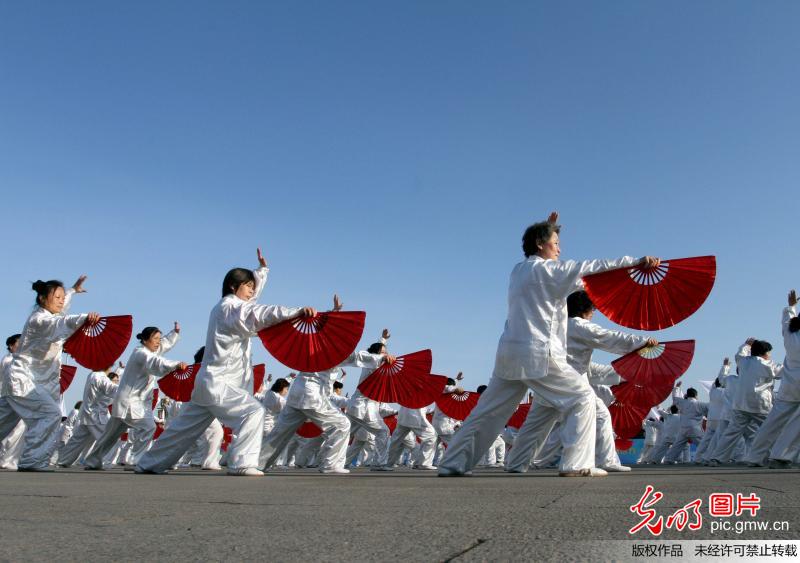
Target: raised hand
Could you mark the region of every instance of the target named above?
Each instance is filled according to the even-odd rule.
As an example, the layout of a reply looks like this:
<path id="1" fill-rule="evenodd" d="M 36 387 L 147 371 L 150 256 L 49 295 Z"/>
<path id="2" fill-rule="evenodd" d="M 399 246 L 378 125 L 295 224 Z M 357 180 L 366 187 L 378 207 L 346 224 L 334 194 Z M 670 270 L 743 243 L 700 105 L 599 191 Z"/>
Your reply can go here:
<path id="1" fill-rule="evenodd" d="M 390 332 L 388 328 L 384 328 L 382 332 L 382 338 L 386 340 L 388 340 L 391 336 Z"/>
<path id="2" fill-rule="evenodd" d="M 559 217 L 559 213 L 556 211 L 552 211 L 554 212 L 551 212 L 547 219 L 548 223 L 553 224 L 557 224 Z"/>
<path id="3" fill-rule="evenodd" d="M 464 376 L 463 377 L 463 372 L 459 372 L 456 377 L 456 381 L 460 381 L 463 380 Z"/>
<path id="4" fill-rule="evenodd" d="M 746 345 L 750 346 L 754 343 L 756 339 L 753 337 L 749 337 L 745 342 Z"/>
<path id="5" fill-rule="evenodd" d="M 271 382 L 272 380 L 272 374 L 269 374 L 266 379 L 267 382 Z"/>
<path id="6" fill-rule="evenodd" d="M 725 357 L 723 361 L 723 365 L 730 365 L 730 359 L 727 357 Z"/>
<path id="7" fill-rule="evenodd" d="M 72 285 L 73 290 L 77 293 L 84 293 L 87 291 L 83 288 L 83 284 L 87 278 L 85 274 L 80 276 L 76 282 Z"/>
<path id="8" fill-rule="evenodd" d="M 101 317 L 99 313 L 95 312 L 90 312 L 87 316 L 87 322 L 91 325 L 97 324 L 99 321 Z"/>
<path id="9" fill-rule="evenodd" d="M 341 375 L 340 379 L 344 379 L 345 378 L 347 374 L 345 370 L 342 369 L 341 371 Z"/>
<path id="10" fill-rule="evenodd" d="M 789 292 L 788 297 L 788 302 L 789 306 L 795 306 L 798 302 L 798 300 L 796 290 L 793 289 Z"/>
<path id="11" fill-rule="evenodd" d="M 180 325 L 179 325 L 178 321 L 174 321 L 174 332 L 179 333 L 180 333 L 181 329 Z"/>
<path id="12" fill-rule="evenodd" d="M 342 309 L 343 305 L 338 295 L 339 294 L 334 294 L 333 299 L 333 311 L 339 311 Z"/>
<path id="13" fill-rule="evenodd" d="M 118 366 L 120 370 L 123 370 L 125 368 L 125 364 L 121 361 L 118 361 Z"/>
<path id="14" fill-rule="evenodd" d="M 260 267 L 267 267 L 267 262 L 262 253 L 260 248 L 261 247 L 257 248 L 257 257 L 259 264 Z"/>

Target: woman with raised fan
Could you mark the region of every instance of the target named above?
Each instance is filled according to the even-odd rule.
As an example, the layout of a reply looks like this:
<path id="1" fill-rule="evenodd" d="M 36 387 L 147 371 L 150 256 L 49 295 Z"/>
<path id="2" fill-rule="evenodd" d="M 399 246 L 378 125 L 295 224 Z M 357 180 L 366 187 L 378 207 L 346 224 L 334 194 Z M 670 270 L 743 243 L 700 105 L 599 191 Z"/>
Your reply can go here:
<path id="1" fill-rule="evenodd" d="M 350 430 L 350 421 L 331 400 L 334 381 L 342 374 L 341 366 L 353 366 L 373 370 L 392 358 L 385 354 L 375 354 L 365 351 L 353 352 L 341 365 L 328 370 L 317 372 L 300 372 L 289 390 L 285 406 L 281 411 L 275 427 L 262 444 L 261 454 L 259 466 L 267 470 L 273 466 L 298 429 L 306 420 L 310 420 L 322 429 L 324 439 L 317 458 L 319 471 L 324 474 L 345 474 L 350 472 L 345 467 L 346 452 Z M 340 311 L 343 305 L 335 294 L 333 311 Z"/>
<path id="2" fill-rule="evenodd" d="M 390 431 L 380 414 L 380 403 L 368 398 L 359 391 L 357 387 L 348 403 L 346 414 L 351 424 L 351 434 L 355 434 L 360 427 L 375 437 L 375 450 L 371 460 L 371 471 L 389 471 L 393 469 L 387 464 Z M 388 329 L 384 329 L 379 342 L 371 344 L 367 350 L 370 354 L 387 356 L 386 343 L 391 336 Z M 359 384 L 368 378 L 374 372 L 376 368 L 363 368 L 359 378 Z M 349 466 L 356 460 L 351 450 L 346 457 L 345 467 Z"/>
<path id="3" fill-rule="evenodd" d="M 150 406 L 154 381 L 159 378 L 176 369 L 186 369 L 186 363 L 167 359 L 162 356 L 177 344 L 180 333 L 180 325 L 176 320 L 173 330 L 164 336 L 157 327 L 147 327 L 135 336 L 141 343 L 130 356 L 121 376 L 118 389 L 113 401 L 111 416 L 105 427 L 103 434 L 93 446 L 84 463 L 86 469 L 95 470 L 103 470 L 103 459 L 126 431 L 131 430 L 128 434 L 131 451 L 131 463 L 135 465 L 150 445 L 156 426 Z"/>
<path id="4" fill-rule="evenodd" d="M 505 424 L 529 389 L 534 391 L 539 400 L 537 420 L 543 437 L 557 419 L 563 419 L 564 454 L 561 460 L 560 475 L 565 477 L 604 476 L 606 472 L 595 467 L 595 396 L 586 377 L 567 364 L 566 350 L 567 314 L 566 299 L 569 294 L 581 288 L 582 276 L 637 264 L 655 268 L 660 260 L 650 257 L 639 259 L 625 257 L 615 260 L 559 261 L 560 249 L 558 214 L 553 212 L 548 220 L 529 226 L 523 237 L 524 260 L 515 266 L 511 274 L 508 296 L 508 316 L 504 332 L 499 341 L 494 373 L 478 404 L 454 438 L 439 468 L 439 476 L 459 476 L 470 472 L 503 429 Z"/>
<path id="5" fill-rule="evenodd" d="M 0 442 L 12 431 L 20 419 L 24 420 L 27 427 L 24 450 L 18 465 L 18 471 L 53 471 L 48 467 L 51 454 L 56 444 L 56 433 L 61 422 L 60 391 L 61 355 L 64 342 L 86 322 L 97 322 L 100 317 L 97 313 L 66 315 L 74 294 L 86 292 L 82 287 L 87 276 L 81 276 L 70 289 L 65 290 L 62 282 L 55 280 L 34 282 L 32 288 L 36 293 L 35 307 L 24 326 L 17 351 L 8 370 L 3 374 L 2 393 L 0 400 Z"/>
<path id="6" fill-rule="evenodd" d="M 266 283 L 268 271 L 266 261 L 258 248 L 257 254 L 260 267 L 255 271 L 245 268 L 233 268 L 226 275 L 222 284 L 222 298 L 210 313 L 204 357 L 196 378 L 190 402 L 185 404 L 176 418 L 137 464 L 136 471 L 142 473 L 163 473 L 173 466 L 206 429 L 215 417 L 233 431 L 233 438 L 228 450 L 228 475 L 259 476 L 264 474 L 258 468 L 264 416 L 263 406 L 252 396 L 251 338 L 260 330 L 289 319 L 313 316 L 316 312 L 310 307 L 290 307 L 258 304 L 257 300 Z"/>
<path id="7" fill-rule="evenodd" d="M 595 308 L 587 293 L 581 290 L 570 294 L 567 300 L 568 319 L 567 340 L 567 363 L 591 382 L 591 360 L 594 350 L 598 349 L 615 354 L 623 355 L 645 346 L 654 346 L 658 344 L 657 340 L 643 336 L 607 329 L 591 322 Z M 595 397 L 595 466 L 608 471 L 623 472 L 631 470 L 627 467 L 622 465 L 616 452 L 612 427 L 611 414 L 593 386 Z M 519 432 L 507 463 L 507 472 L 526 472 L 531 458 L 536 456 L 536 451 L 547 439 L 546 435 L 541 437 L 542 426 L 537 419 L 538 405 L 538 397 L 534 397 L 534 403 L 525 422 Z M 559 425 L 560 431 L 564 432 L 564 427 Z"/>

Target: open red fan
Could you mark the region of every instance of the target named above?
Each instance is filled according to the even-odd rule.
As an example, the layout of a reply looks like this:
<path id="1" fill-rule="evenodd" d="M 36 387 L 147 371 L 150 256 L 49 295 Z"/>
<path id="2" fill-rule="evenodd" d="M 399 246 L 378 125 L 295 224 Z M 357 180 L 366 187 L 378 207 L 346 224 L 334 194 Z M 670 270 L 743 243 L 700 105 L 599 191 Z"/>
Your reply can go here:
<path id="1" fill-rule="evenodd" d="M 258 334 L 265 348 L 279 361 L 290 368 L 303 372 L 315 372 L 329 370 L 344 362 L 354 351 L 363 333 L 366 313 L 361 311 L 346 312 L 340 311 L 319 312 L 313 317 L 308 319 L 300 318 L 282 322 L 262 330 Z"/>
<path id="2" fill-rule="evenodd" d="M 395 431 L 397 424 L 397 415 L 392 415 L 383 418 L 384 422 L 389 429 L 391 435 Z"/>
<path id="3" fill-rule="evenodd" d="M 309 420 L 304 423 L 297 429 L 296 434 L 304 438 L 315 438 L 322 435 L 323 431 L 321 427 Z"/>
<path id="4" fill-rule="evenodd" d="M 624 439 L 616 438 L 615 441 L 615 447 L 617 451 L 626 451 L 630 449 L 634 444 L 633 440 L 628 439 Z"/>
<path id="5" fill-rule="evenodd" d="M 649 409 L 654 406 L 659 404 L 670 396 L 673 386 L 671 382 L 664 384 L 642 385 L 627 381 L 625 381 L 617 385 L 611 386 L 611 390 L 614 395 L 616 401 L 625 404 L 631 404 Z"/>
<path id="6" fill-rule="evenodd" d="M 367 397 L 378 402 L 397 403 L 408 408 L 421 408 L 429 405 L 441 394 L 447 382 L 447 377 L 429 374 L 432 361 L 432 354 L 429 349 L 402 356 L 398 356 L 392 364 L 385 363 L 358 385 L 358 390 Z"/>
<path id="7" fill-rule="evenodd" d="M 695 340 L 682 340 L 678 341 L 663 342 L 653 347 L 645 347 L 625 355 L 613 361 L 611 365 L 618 374 L 627 381 L 644 386 L 670 385 L 682 375 L 684 374 L 691 364 L 695 349 Z"/>
<path id="8" fill-rule="evenodd" d="M 158 402 L 159 396 L 159 392 L 157 388 L 156 387 L 153 391 L 151 405 L 151 410 L 155 409 Z"/>
<path id="9" fill-rule="evenodd" d="M 254 366 L 253 367 L 253 394 L 257 394 L 259 390 L 264 381 L 265 375 L 266 374 L 265 369 L 266 368 L 265 364 L 259 364 Z"/>
<path id="10" fill-rule="evenodd" d="M 634 404 L 622 403 L 616 400 L 608 407 L 611 414 L 613 431 L 620 438 L 634 438 L 642 429 L 642 423 L 649 410 L 650 407 L 642 407 Z"/>
<path id="11" fill-rule="evenodd" d="M 77 368 L 76 366 L 68 365 L 62 365 L 60 372 L 60 376 L 59 380 L 60 384 L 60 393 L 62 394 L 68 389 L 72 382 L 76 374 Z"/>
<path id="12" fill-rule="evenodd" d="M 199 363 L 188 366 L 185 370 L 176 369 L 160 379 L 158 383 L 161 390 L 169 397 L 174 400 L 181 402 L 185 402 L 190 400 L 194 385 L 196 375 L 201 365 Z"/>
<path id="13" fill-rule="evenodd" d="M 519 405 L 506 424 L 506 426 L 517 429 L 521 428 L 525 421 L 529 413 L 532 404 L 528 402 Z"/>
<path id="14" fill-rule="evenodd" d="M 127 346 L 132 334 L 132 318 L 129 314 L 122 316 L 115 316 L 101 317 L 97 323 L 92 324 L 87 321 L 71 336 L 64 343 L 64 351 L 71 355 L 79 364 L 91 370 L 98 371 L 104 370 L 112 366 L 122 354 Z"/>
<path id="15" fill-rule="evenodd" d="M 647 269 L 640 266 L 628 267 L 590 275 L 583 278 L 585 288 L 594 304 L 604 315 L 617 324 L 637 330 L 658 330 L 675 325 L 696 312 L 707 298 L 715 282 L 716 270 L 716 260 L 714 255 L 690 258 L 664 260 L 658 267 Z"/>
<path id="16" fill-rule="evenodd" d="M 479 393 L 472 391 L 465 391 L 461 393 L 447 393 L 440 396 L 436 401 L 437 407 L 448 417 L 461 421 L 465 420 L 477 403 L 480 397 Z"/>

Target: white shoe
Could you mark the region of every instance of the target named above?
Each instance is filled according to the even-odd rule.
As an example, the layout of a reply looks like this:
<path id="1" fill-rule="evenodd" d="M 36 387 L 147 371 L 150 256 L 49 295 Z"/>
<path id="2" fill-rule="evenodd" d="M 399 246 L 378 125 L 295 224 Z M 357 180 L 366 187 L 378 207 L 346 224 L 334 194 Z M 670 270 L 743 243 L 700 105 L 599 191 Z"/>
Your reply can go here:
<path id="1" fill-rule="evenodd" d="M 319 469 L 320 473 L 325 474 L 348 474 L 351 472 L 347 469 L 343 468 L 333 468 L 329 469 Z"/>
<path id="2" fill-rule="evenodd" d="M 415 464 L 412 469 L 418 470 L 422 470 L 433 471 L 438 469 L 438 467 L 430 465 Z"/>
<path id="3" fill-rule="evenodd" d="M 601 469 L 603 469 L 608 472 L 631 472 L 632 469 L 630 467 L 622 465 L 608 465 L 610 466 L 605 466 Z"/>
<path id="4" fill-rule="evenodd" d="M 599 468 L 594 467 L 592 468 L 587 468 L 579 470 L 571 471 L 563 471 L 559 472 L 559 477 L 604 477 L 609 474 L 604 470 Z"/>
<path id="5" fill-rule="evenodd" d="M 244 476 L 249 477 L 264 476 L 263 472 L 255 468 L 248 468 L 228 469 L 227 475 L 232 476 Z"/>

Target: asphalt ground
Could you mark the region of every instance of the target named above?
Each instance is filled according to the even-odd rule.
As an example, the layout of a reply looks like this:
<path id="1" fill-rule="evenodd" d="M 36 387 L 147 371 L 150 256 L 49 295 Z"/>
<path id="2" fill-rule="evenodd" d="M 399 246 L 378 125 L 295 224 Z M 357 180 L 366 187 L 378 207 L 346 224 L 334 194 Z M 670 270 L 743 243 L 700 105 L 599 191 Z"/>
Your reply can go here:
<path id="1" fill-rule="evenodd" d="M 697 531 L 666 529 L 660 539 L 796 540 L 800 526 L 800 469 L 774 470 L 737 467 L 649 466 L 602 478 L 559 478 L 555 470 L 539 470 L 520 475 L 508 474 L 499 469 L 478 469 L 472 477 L 438 478 L 435 473 L 401 469 L 389 474 L 358 469 L 346 476 L 321 475 L 314 470 L 273 471 L 263 478 L 230 477 L 214 472 L 179 470 L 163 476 L 139 475 L 117 469 L 99 472 L 63 468 L 51 474 L 0 472 L 0 561 L 182 561 L 186 560 L 349 561 L 413 560 L 424 561 L 603 560 L 592 553 L 603 540 L 652 540 L 645 530 L 632 537 L 628 530 L 641 520 L 630 510 L 650 484 L 665 495 L 653 508 L 664 518 L 697 498 L 702 499 L 703 528 Z M 710 493 L 758 494 L 761 508 L 756 518 L 736 517 L 727 519 L 788 522 L 788 531 L 711 532 L 707 508 Z"/>

